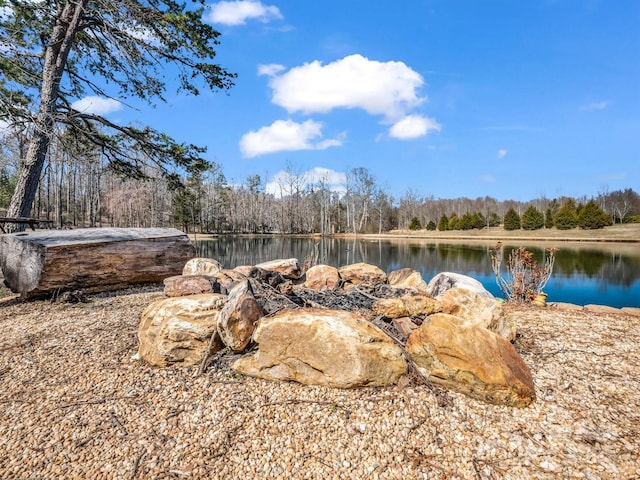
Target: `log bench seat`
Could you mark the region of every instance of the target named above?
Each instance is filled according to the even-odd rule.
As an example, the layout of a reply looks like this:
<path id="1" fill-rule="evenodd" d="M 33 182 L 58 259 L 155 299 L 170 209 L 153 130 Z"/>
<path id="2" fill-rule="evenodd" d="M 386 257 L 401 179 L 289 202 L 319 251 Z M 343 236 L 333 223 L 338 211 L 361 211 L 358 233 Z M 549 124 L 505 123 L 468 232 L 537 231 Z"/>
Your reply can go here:
<path id="1" fill-rule="evenodd" d="M 185 263 L 196 255 L 195 249 L 187 235 L 177 229 L 163 228 L 89 228 L 70 230 L 46 230 L 0 235 L 0 264 L 7 288 L 25 298 L 41 297 L 71 290 L 81 290 L 85 292 L 104 291 L 128 287 L 136 284 L 161 282 L 167 277 L 181 274 Z"/>

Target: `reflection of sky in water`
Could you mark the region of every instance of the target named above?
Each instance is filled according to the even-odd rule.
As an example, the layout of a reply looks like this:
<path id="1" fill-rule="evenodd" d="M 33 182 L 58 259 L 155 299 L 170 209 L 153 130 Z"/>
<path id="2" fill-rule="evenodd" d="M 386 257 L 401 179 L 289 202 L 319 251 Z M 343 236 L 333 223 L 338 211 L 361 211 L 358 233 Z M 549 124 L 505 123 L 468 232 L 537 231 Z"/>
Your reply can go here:
<path id="1" fill-rule="evenodd" d="M 199 255 L 217 259 L 228 269 L 240 265 L 253 265 L 267 260 L 296 257 L 303 262 L 319 252 L 318 262 L 336 266 L 362 262 L 378 265 L 387 273 L 402 268 L 411 268 L 420 272 L 427 282 L 439 272 L 449 271 L 468 275 L 478 280 L 495 296 L 503 297 L 492 270 L 488 246 L 453 244 L 439 244 L 362 240 L 326 239 L 275 237 L 220 237 L 213 241 L 199 242 L 198 247 Z M 640 248 L 637 254 L 625 255 L 608 253 L 596 250 L 576 250 L 563 246 L 552 276 L 544 290 L 548 295 L 548 301 L 567 302 L 581 305 L 590 304 L 608 305 L 617 307 L 628 306 L 640 307 Z M 506 277 L 506 258 L 501 271 Z"/>

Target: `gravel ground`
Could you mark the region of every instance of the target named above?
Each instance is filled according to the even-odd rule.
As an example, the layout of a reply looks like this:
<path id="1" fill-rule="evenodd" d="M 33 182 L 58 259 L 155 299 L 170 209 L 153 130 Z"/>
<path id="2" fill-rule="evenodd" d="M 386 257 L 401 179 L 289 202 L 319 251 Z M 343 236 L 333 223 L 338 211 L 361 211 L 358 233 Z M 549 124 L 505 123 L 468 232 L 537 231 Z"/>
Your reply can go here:
<path id="1" fill-rule="evenodd" d="M 440 393 L 426 385 L 342 390 L 264 381 L 235 375 L 220 364 L 195 377 L 197 367 L 157 369 L 130 360 L 137 350 L 136 333 L 141 310 L 163 295 L 157 286 L 90 296 L 89 303 L 70 304 L 0 298 L 0 475 L 0 479 L 303 479 L 557 479 L 640 479 L 640 338 L 639 317 L 620 312 L 599 313 L 570 310 L 511 307 L 518 320 L 520 335 L 515 346 L 533 372 L 538 399 L 526 410 L 487 405 L 455 393 Z"/>

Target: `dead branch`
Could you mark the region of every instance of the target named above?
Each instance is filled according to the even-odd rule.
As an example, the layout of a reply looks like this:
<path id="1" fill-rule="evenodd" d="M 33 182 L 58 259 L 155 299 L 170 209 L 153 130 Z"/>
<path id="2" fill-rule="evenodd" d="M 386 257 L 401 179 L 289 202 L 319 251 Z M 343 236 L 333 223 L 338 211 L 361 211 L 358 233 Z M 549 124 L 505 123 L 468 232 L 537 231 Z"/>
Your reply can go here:
<path id="1" fill-rule="evenodd" d="M 134 463 L 132 473 L 130 477 L 129 476 L 130 480 L 134 480 L 135 478 L 140 465 L 140 463 L 147 453 L 146 451 L 143 451 L 136 459 Z"/>

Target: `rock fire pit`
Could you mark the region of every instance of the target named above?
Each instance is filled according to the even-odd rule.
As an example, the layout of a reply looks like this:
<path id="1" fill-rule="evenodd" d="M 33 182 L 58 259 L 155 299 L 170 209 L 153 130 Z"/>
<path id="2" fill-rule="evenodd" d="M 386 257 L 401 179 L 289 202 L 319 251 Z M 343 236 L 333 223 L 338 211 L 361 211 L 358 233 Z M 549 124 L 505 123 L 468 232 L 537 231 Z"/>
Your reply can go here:
<path id="1" fill-rule="evenodd" d="M 516 337 L 515 321 L 502 309 L 502 303 L 496 299 L 475 279 L 454 273 L 441 273 L 426 284 L 419 273 L 410 269 L 401 269 L 387 275 L 377 266 L 360 263 L 337 268 L 320 264 L 303 273 L 297 259 L 284 259 L 225 271 L 216 260 L 197 258 L 187 262 L 181 275 L 164 279 L 166 299 L 154 302 L 143 312 L 139 330 L 139 357 L 148 364 L 156 366 L 199 366 L 200 373 L 223 356 L 233 356 L 229 367 L 236 372 L 265 379 L 344 388 L 394 385 L 411 372 L 424 382 L 431 382 L 492 404 L 524 407 L 536 400 L 531 373 L 511 343 Z"/>

